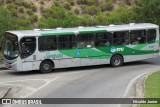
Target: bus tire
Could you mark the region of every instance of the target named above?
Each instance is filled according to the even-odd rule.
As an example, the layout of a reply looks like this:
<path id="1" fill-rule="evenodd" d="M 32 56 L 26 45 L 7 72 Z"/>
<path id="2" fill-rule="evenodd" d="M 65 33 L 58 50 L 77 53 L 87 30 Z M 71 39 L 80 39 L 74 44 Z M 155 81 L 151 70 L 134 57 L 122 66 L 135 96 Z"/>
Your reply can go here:
<path id="1" fill-rule="evenodd" d="M 124 61 L 123 62 L 123 57 L 120 55 L 114 55 L 111 59 L 110 63 L 112 65 L 110 66 L 117 67 L 118 67 L 122 65 Z"/>
<path id="2" fill-rule="evenodd" d="M 52 72 L 52 68 L 53 66 L 51 61 L 46 60 L 44 61 L 40 64 L 40 69 L 41 73 L 48 73 Z"/>

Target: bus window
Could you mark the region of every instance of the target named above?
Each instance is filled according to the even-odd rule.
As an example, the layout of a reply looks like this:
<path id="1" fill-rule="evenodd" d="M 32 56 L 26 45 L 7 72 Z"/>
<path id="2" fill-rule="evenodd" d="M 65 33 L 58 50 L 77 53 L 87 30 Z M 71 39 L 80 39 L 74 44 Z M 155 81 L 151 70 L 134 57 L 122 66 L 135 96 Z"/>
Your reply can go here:
<path id="1" fill-rule="evenodd" d="M 78 36 L 78 40 L 77 44 L 78 48 L 90 48 L 94 46 L 94 34 L 79 34 Z"/>
<path id="2" fill-rule="evenodd" d="M 130 33 L 130 37 L 131 41 L 130 39 L 132 45 L 143 44 L 147 43 L 146 42 L 146 33 L 145 35 L 146 31 L 145 30 L 142 30 L 138 31 L 131 31 Z"/>
<path id="3" fill-rule="evenodd" d="M 154 43 L 156 39 L 156 30 L 154 29 L 150 30 L 147 30 L 147 42 L 150 43 Z"/>
<path id="4" fill-rule="evenodd" d="M 36 38 L 34 37 L 25 37 L 23 38 L 22 38 L 20 42 L 21 50 L 21 58 L 23 59 L 28 57 L 34 53 L 36 49 Z"/>
<path id="5" fill-rule="evenodd" d="M 74 35 L 59 35 L 58 38 L 58 49 L 63 50 L 72 49 L 76 48 L 76 36 Z"/>
<path id="6" fill-rule="evenodd" d="M 16 59 L 19 55 L 18 39 L 19 38 L 15 35 L 10 33 L 6 33 L 5 35 L 4 50 L 4 57 L 9 60 L 11 60 Z"/>
<path id="7" fill-rule="evenodd" d="M 123 32 L 114 32 L 113 41 L 113 45 L 128 45 L 129 43 L 129 32 L 125 31 Z"/>
<path id="8" fill-rule="evenodd" d="M 52 36 L 50 37 L 39 37 L 38 39 L 39 51 L 47 51 L 56 50 L 57 48 L 57 37 L 56 36 Z"/>
<path id="9" fill-rule="evenodd" d="M 112 33 L 97 33 L 96 36 L 95 41 L 95 45 L 96 47 L 103 46 L 110 46 L 112 43 Z"/>

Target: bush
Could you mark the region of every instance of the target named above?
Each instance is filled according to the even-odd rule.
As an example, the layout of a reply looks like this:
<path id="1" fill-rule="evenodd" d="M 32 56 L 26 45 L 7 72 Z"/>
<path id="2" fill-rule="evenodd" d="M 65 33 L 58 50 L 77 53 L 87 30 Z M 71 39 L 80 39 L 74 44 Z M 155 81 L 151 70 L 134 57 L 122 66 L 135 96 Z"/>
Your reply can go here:
<path id="1" fill-rule="evenodd" d="M 102 11 L 112 10 L 113 8 L 113 4 L 115 0 L 108 0 L 107 3 L 104 4 L 100 6 L 100 7 Z"/>
<path id="2" fill-rule="evenodd" d="M 43 13 L 45 9 L 44 6 L 40 6 L 40 10 L 42 14 Z"/>
<path id="3" fill-rule="evenodd" d="M 75 14 L 79 14 L 79 12 L 80 12 L 78 8 L 75 8 L 74 11 Z"/>
<path id="4" fill-rule="evenodd" d="M 33 5 L 32 6 L 32 11 L 36 12 L 37 11 L 37 7 Z"/>
<path id="5" fill-rule="evenodd" d="M 20 7 L 19 10 L 20 13 L 24 13 L 24 11 L 25 11 L 23 7 Z"/>
<path id="6" fill-rule="evenodd" d="M 42 5 L 44 5 L 44 3 L 45 5 L 44 0 L 41 0 L 40 3 Z"/>
<path id="7" fill-rule="evenodd" d="M 33 26 L 30 20 L 28 19 L 20 19 L 18 22 L 18 27 L 21 27 L 22 29 L 22 27 L 26 29 L 32 28 L 30 27 Z"/>
<path id="8" fill-rule="evenodd" d="M 7 9 L 11 11 L 14 9 L 17 9 L 17 7 L 12 3 L 7 5 Z"/>
<path id="9" fill-rule="evenodd" d="M 47 23 L 45 22 L 47 22 L 43 16 L 42 19 L 41 17 L 38 23 L 38 27 L 42 29 L 45 28 L 49 28 Z"/>
<path id="10" fill-rule="evenodd" d="M 60 7 L 57 7 L 53 5 L 52 7 L 48 9 L 44 9 L 43 14 L 43 15 L 47 20 L 50 16 L 51 17 L 55 19 L 62 19 L 66 18 L 67 14 L 67 12 L 64 8 Z"/>
<path id="11" fill-rule="evenodd" d="M 98 8 L 95 6 L 90 6 L 88 9 L 88 13 L 92 15 L 95 15 L 100 12 L 99 8 Z"/>
<path id="12" fill-rule="evenodd" d="M 28 16 L 29 15 L 33 15 L 33 11 L 30 9 L 28 10 L 27 11 Z"/>
<path id="13" fill-rule="evenodd" d="M 63 6 L 67 9 L 70 10 L 71 8 L 71 7 L 70 3 L 67 3 Z"/>
<path id="14" fill-rule="evenodd" d="M 71 3 L 69 4 L 73 6 L 74 4 L 74 0 L 68 0 L 68 2 Z"/>
<path id="15" fill-rule="evenodd" d="M 30 16 L 30 20 L 33 24 L 34 23 L 38 21 L 38 16 L 37 15 L 34 15 Z"/>
<path id="16" fill-rule="evenodd" d="M 109 21 L 106 19 L 108 19 L 108 15 L 104 14 L 105 13 L 101 13 L 97 15 L 96 18 L 98 25 L 105 25 L 109 24 Z"/>
<path id="17" fill-rule="evenodd" d="M 20 4 L 22 4 L 23 7 L 24 5 L 24 7 L 29 9 L 29 7 L 30 9 L 32 5 L 31 4 L 24 1 Z"/>
<path id="18" fill-rule="evenodd" d="M 125 4 L 130 5 L 131 5 L 131 1 L 133 0 L 124 0 Z"/>
<path id="19" fill-rule="evenodd" d="M 89 6 L 94 5 L 98 5 L 98 0 L 86 0 L 87 5 L 91 5 Z"/>
<path id="20" fill-rule="evenodd" d="M 9 4 L 13 2 L 12 0 L 6 0 L 6 3 Z"/>
<path id="21" fill-rule="evenodd" d="M 88 12 L 88 6 L 84 5 L 81 6 L 82 12 L 83 14 L 87 14 Z"/>
<path id="22" fill-rule="evenodd" d="M 95 20 L 94 19 L 94 18 L 87 14 L 84 14 L 84 15 L 80 17 L 79 27 L 80 26 L 92 26 L 97 25 L 97 21 Z"/>
<path id="23" fill-rule="evenodd" d="M 57 7 L 60 7 L 61 5 L 60 1 L 58 0 L 56 1 L 54 1 L 54 5 Z"/>
<path id="24" fill-rule="evenodd" d="M 16 9 L 12 9 L 12 11 L 10 11 L 12 15 L 13 16 L 17 18 L 18 16 L 18 10 Z"/>

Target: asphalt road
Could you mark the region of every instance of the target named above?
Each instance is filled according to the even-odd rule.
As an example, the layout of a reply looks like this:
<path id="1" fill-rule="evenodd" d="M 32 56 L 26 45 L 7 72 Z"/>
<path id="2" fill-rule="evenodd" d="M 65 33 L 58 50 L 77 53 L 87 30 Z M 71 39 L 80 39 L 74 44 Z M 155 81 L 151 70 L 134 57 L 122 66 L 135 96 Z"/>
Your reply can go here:
<path id="1" fill-rule="evenodd" d="M 124 64 L 122 67 L 114 68 L 110 67 L 110 65 L 93 66 L 89 67 L 80 67 L 76 68 L 60 69 L 56 70 L 52 73 L 48 74 L 42 74 L 37 71 L 21 72 L 15 72 L 10 70 L 0 71 L 0 85 L 3 84 L 17 84 L 17 82 L 24 85 L 25 87 L 27 84 L 28 89 L 30 89 L 30 91 L 26 92 L 26 90 L 22 91 L 18 93 L 21 97 L 38 98 L 120 98 L 124 97 L 124 94 L 131 80 L 140 75 L 144 73 L 150 72 L 154 72 L 160 70 L 160 57 L 157 57 L 159 58 L 141 61 L 133 62 Z M 57 107 L 110 107 L 115 107 L 118 105 L 84 105 L 86 104 L 81 105 L 69 104 L 65 105 L 59 104 L 55 104 L 57 105 L 48 105 L 46 106 Z M 36 105 L 27 105 L 27 107 L 35 107 Z M 42 107 L 45 105 L 38 105 L 36 106 L 38 107 Z M 27 94 L 22 94 L 23 92 Z"/>

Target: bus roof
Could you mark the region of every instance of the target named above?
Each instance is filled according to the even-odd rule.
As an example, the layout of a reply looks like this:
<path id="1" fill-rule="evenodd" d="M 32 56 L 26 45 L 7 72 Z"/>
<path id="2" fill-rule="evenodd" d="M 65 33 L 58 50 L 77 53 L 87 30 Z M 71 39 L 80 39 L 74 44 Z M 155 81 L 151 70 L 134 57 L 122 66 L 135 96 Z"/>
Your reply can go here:
<path id="1" fill-rule="evenodd" d="M 71 28 L 64 28 L 48 29 L 43 29 L 39 30 L 41 29 L 28 30 L 12 31 L 7 31 L 7 32 L 20 36 L 49 36 L 53 35 L 70 34 L 76 34 L 80 33 L 93 32 L 104 32 L 109 31 L 107 32 L 122 31 L 134 30 L 147 29 L 155 29 L 159 28 L 159 26 L 154 24 L 148 23 L 140 23 L 138 24 L 132 23 L 128 24 L 122 25 L 115 25 L 101 26 L 85 27 L 79 26 L 81 27 Z"/>

